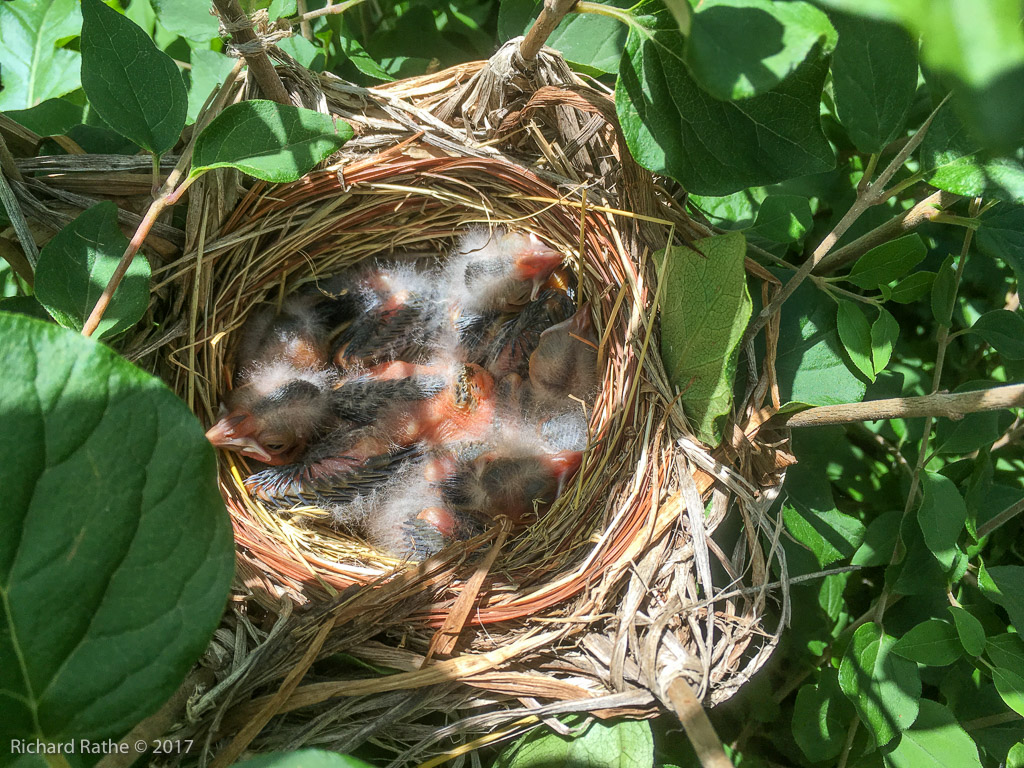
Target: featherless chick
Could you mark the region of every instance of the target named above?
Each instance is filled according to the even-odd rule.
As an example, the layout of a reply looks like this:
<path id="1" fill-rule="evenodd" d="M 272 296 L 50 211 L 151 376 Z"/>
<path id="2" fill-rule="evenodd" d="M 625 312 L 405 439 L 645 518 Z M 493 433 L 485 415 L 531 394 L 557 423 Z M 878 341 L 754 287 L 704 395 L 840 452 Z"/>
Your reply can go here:
<path id="1" fill-rule="evenodd" d="M 529 382 L 535 403 L 541 407 L 559 410 L 568 405 L 570 399 L 591 400 L 599 385 L 597 366 L 598 348 L 588 305 L 584 305 L 581 309 L 568 319 L 549 328 L 540 335 L 537 347 L 529 357 Z"/>

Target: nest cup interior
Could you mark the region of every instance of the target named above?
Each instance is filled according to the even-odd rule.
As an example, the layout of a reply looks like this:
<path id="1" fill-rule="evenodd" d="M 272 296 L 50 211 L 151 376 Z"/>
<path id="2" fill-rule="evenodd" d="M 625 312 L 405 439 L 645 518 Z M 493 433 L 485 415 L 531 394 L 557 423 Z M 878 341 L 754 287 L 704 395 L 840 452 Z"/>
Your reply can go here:
<path id="1" fill-rule="evenodd" d="M 577 301 L 589 303 L 599 342 L 600 392 L 588 407 L 590 437 L 582 465 L 553 506 L 531 525 L 513 532 L 491 569 L 488 585 L 495 606 L 557 580 L 560 574 L 593 560 L 593 542 L 611 525 L 626 534 L 631 525 L 641 526 L 645 513 L 637 471 L 653 409 L 651 388 L 640 386 L 641 361 L 650 344 L 653 290 L 648 272 L 626 253 L 613 214 L 560 199 L 558 193 L 528 171 L 500 161 L 460 158 L 397 158 L 384 162 L 367 162 L 316 172 L 291 185 L 255 187 L 241 202 L 214 245 L 204 343 L 197 394 L 211 424 L 234 370 L 233 351 L 241 328 L 251 310 L 264 301 L 274 302 L 311 281 L 335 275 L 362 261 L 409 253 L 446 255 L 469 225 L 501 227 L 532 232 L 564 255 L 563 267 L 575 276 Z M 243 479 L 262 466 L 233 453 L 219 452 L 222 489 L 233 519 L 242 559 L 280 584 L 305 594 L 369 582 L 393 571 L 401 562 L 372 547 L 313 509 L 285 512 L 266 508 L 245 490 Z M 489 544 L 494 532 L 446 550 L 454 558 Z"/>

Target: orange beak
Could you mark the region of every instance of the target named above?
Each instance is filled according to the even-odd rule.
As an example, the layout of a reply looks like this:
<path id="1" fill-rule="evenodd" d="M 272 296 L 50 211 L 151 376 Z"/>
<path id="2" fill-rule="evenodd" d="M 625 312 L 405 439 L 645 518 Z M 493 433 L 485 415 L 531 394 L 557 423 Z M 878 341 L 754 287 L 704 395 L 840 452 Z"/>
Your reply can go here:
<path id="1" fill-rule="evenodd" d="M 556 496 L 560 496 L 568 478 L 578 470 L 582 462 L 583 455 L 581 451 L 564 450 L 554 454 L 544 457 L 544 461 L 552 475 L 558 482 L 558 488 Z"/>
<path id="2" fill-rule="evenodd" d="M 216 447 L 234 451 L 244 456 L 251 457 L 268 464 L 283 463 L 278 457 L 274 457 L 265 450 L 252 435 L 254 427 L 251 415 L 244 413 L 233 412 L 218 420 L 206 433 L 207 439 Z"/>
<path id="3" fill-rule="evenodd" d="M 531 233 L 530 238 L 530 245 L 515 261 L 515 275 L 517 279 L 531 282 L 533 286 L 530 299 L 534 300 L 553 272 L 561 265 L 562 259 L 561 253 L 545 245 L 541 240 Z"/>

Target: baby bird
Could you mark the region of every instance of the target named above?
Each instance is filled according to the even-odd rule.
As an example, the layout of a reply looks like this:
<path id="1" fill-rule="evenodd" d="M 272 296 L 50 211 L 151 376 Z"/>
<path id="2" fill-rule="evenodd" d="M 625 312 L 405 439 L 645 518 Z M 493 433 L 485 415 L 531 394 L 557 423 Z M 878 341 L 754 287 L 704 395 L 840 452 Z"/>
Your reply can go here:
<path id="1" fill-rule="evenodd" d="M 590 399 L 598 387 L 597 356 L 597 340 L 590 317 L 589 306 L 585 305 L 568 319 L 549 328 L 540 335 L 538 345 L 529 358 L 529 381 L 534 399 L 539 406 L 560 409 L 568 405 L 568 398 Z"/>
<path id="2" fill-rule="evenodd" d="M 336 338 L 333 355 L 335 364 L 344 369 L 399 359 L 408 360 L 420 359 L 438 327 L 437 316 L 441 308 L 438 302 L 436 272 L 414 262 L 395 262 L 386 264 L 371 264 L 326 282 L 321 288 L 347 307 L 352 319 Z"/>
<path id="3" fill-rule="evenodd" d="M 233 389 L 227 393 L 222 414 L 206 435 L 214 446 L 228 449 L 269 464 L 285 464 L 295 460 L 318 431 L 331 421 L 330 393 L 337 376 L 327 362 L 327 337 L 329 329 L 321 298 L 304 293 L 299 293 L 287 298 L 278 314 L 269 306 L 258 307 L 251 315 L 243 328 L 236 356 L 237 362 Z"/>
<path id="4" fill-rule="evenodd" d="M 497 380 L 509 374 L 517 374 L 524 377 L 528 375 L 529 358 L 538 345 L 542 333 L 547 329 L 564 321 L 572 315 L 574 308 L 573 300 L 564 292 L 554 289 L 545 289 L 536 299 L 530 302 L 517 314 L 504 317 L 489 347 L 485 366 Z"/>

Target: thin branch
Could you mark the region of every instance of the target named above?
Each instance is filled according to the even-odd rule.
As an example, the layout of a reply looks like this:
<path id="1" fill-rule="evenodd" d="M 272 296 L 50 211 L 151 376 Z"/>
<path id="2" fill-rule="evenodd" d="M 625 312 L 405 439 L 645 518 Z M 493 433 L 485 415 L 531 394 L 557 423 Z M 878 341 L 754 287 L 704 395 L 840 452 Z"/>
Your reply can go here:
<path id="1" fill-rule="evenodd" d="M 251 21 L 243 12 L 237 0 L 212 0 L 224 26 L 231 34 L 261 90 L 267 97 L 280 104 L 290 105 L 291 101 L 277 72 L 267 55 L 252 27 Z M 258 44 L 258 49 L 253 51 L 253 44 Z"/>
<path id="2" fill-rule="evenodd" d="M 815 274 L 830 274 L 852 263 L 869 250 L 916 228 L 931 219 L 964 197 L 940 190 L 927 197 L 908 210 L 870 231 L 848 244 L 826 255 L 814 270 Z"/>
<path id="3" fill-rule="evenodd" d="M 980 539 L 988 535 L 1017 516 L 1024 512 L 1024 499 L 1015 503 L 1002 511 L 986 522 L 977 528 L 977 536 Z"/>
<path id="4" fill-rule="evenodd" d="M 969 413 L 1002 409 L 1024 407 L 1024 384 L 1017 384 L 976 391 L 951 394 L 942 393 L 915 397 L 883 399 L 850 404 L 816 407 L 789 415 L 777 415 L 772 421 L 784 423 L 787 427 L 804 427 L 899 418 L 942 417 L 956 420 Z"/>
<path id="5" fill-rule="evenodd" d="M 345 0 L 347 1 L 335 4 L 329 4 L 322 8 L 302 14 L 294 18 L 287 20 L 290 26 L 293 26 L 307 23 L 312 20 L 323 16 L 341 13 L 364 2 L 364 0 Z"/>
<path id="6" fill-rule="evenodd" d="M 544 0 L 543 9 L 520 45 L 520 54 L 525 61 L 532 61 L 537 55 L 547 39 L 571 8 L 576 4 L 576 0 Z"/>
<path id="7" fill-rule="evenodd" d="M 836 243 L 855 221 L 870 207 L 887 199 L 887 193 L 884 188 L 890 179 L 904 164 L 923 139 L 939 109 L 947 102 L 948 94 L 913 136 L 880 174 L 877 179 L 860 190 L 856 199 L 851 207 L 834 228 L 821 242 L 810 257 L 800 267 L 794 275 L 782 288 L 775 297 L 759 314 L 750 325 L 745 335 L 745 341 L 753 338 L 764 326 L 770 317 L 777 313 L 786 299 L 790 297 L 803 281 L 831 250 Z"/>

